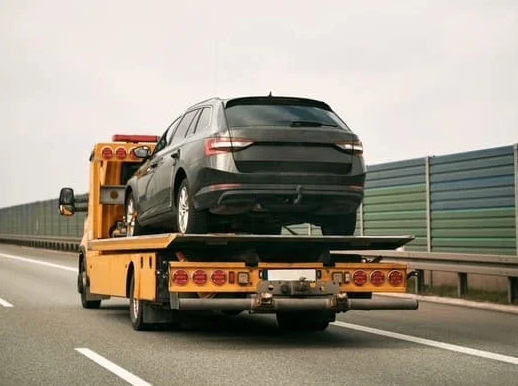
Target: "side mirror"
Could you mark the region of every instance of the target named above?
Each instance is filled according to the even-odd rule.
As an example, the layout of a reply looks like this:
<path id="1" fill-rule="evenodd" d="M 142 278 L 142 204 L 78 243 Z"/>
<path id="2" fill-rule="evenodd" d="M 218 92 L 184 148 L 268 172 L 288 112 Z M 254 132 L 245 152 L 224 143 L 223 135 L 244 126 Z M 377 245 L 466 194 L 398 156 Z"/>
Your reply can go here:
<path id="1" fill-rule="evenodd" d="M 150 148 L 147 146 L 139 146 L 133 149 L 133 151 L 134 155 L 139 158 L 143 158 L 143 159 L 147 158 L 151 155 Z"/>
<path id="2" fill-rule="evenodd" d="M 71 188 L 62 188 L 60 192 L 59 201 L 59 210 L 61 215 L 66 216 L 71 216 L 76 212 L 75 203 L 74 190 Z"/>

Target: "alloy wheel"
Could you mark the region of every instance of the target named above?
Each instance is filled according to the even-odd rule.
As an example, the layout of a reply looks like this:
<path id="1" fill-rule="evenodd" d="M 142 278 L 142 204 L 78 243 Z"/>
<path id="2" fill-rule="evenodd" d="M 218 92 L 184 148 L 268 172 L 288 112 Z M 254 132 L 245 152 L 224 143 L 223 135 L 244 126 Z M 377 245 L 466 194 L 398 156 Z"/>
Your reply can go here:
<path id="1" fill-rule="evenodd" d="M 186 186 L 184 186 L 180 191 L 178 201 L 178 219 L 179 231 L 182 233 L 186 233 L 188 227 L 189 217 L 189 198 Z"/>
<path id="2" fill-rule="evenodd" d="M 129 198 L 128 202 L 127 203 L 126 213 L 127 231 L 127 236 L 134 236 L 135 232 L 135 222 L 137 214 L 136 212 L 133 198 Z"/>

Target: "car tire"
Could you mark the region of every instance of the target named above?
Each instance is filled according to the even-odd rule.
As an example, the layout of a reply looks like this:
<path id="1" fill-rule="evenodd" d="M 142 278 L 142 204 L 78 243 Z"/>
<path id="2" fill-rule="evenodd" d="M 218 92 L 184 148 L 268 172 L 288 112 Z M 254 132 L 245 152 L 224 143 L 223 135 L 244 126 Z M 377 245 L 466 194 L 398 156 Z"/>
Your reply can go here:
<path id="1" fill-rule="evenodd" d="M 100 308 L 101 300 L 88 300 L 90 293 L 90 289 L 89 280 L 84 267 L 84 263 L 81 263 L 80 270 L 78 276 L 78 286 L 80 290 L 80 295 L 82 307 L 86 309 L 96 309 Z M 81 281 L 81 284 L 79 284 L 79 281 Z"/>
<path id="2" fill-rule="evenodd" d="M 177 213 L 176 214 L 176 223 L 178 232 L 186 234 L 203 234 L 207 233 L 209 224 L 208 223 L 208 212 L 205 210 L 197 210 L 194 208 L 193 201 L 186 178 L 181 183 L 178 192 L 176 202 Z"/>
<path id="3" fill-rule="evenodd" d="M 321 230 L 323 235 L 334 235 L 349 236 L 354 235 L 356 224 L 357 216 L 356 212 L 346 215 L 334 216 L 326 218 L 321 221 Z"/>
<path id="4" fill-rule="evenodd" d="M 130 237 L 144 234 L 143 227 L 139 224 L 138 220 L 136 207 L 134 197 L 132 192 L 129 192 L 126 201 L 125 209 L 126 231 L 126 236 Z"/>

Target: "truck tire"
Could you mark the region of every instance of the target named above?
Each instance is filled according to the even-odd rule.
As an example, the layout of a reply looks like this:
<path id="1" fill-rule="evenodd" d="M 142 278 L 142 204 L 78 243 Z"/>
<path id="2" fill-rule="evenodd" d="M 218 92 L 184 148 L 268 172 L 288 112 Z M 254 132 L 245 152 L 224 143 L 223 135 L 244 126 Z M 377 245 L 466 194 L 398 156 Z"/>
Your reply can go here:
<path id="1" fill-rule="evenodd" d="M 295 331 L 324 331 L 328 326 L 330 321 L 334 320 L 334 315 L 332 315 L 328 312 L 322 311 L 321 312 L 315 311 L 298 311 L 294 312 L 278 312 L 276 316 L 278 325 L 282 330 Z"/>
<path id="2" fill-rule="evenodd" d="M 134 197 L 132 192 L 129 192 L 126 201 L 125 209 L 126 231 L 126 236 L 135 236 L 144 234 L 143 228 L 139 225 L 137 214 Z"/>
<path id="3" fill-rule="evenodd" d="M 86 309 L 96 309 L 100 308 L 101 300 L 88 300 L 90 293 L 90 288 L 89 281 L 88 277 L 84 268 L 84 264 L 82 262 L 81 266 L 80 271 L 78 275 L 78 288 L 80 291 L 80 295 L 82 307 Z"/>
<path id="4" fill-rule="evenodd" d="M 132 326 L 135 330 L 140 331 L 148 330 L 151 326 L 148 324 L 144 323 L 144 312 L 143 301 L 136 298 L 135 295 L 135 276 L 132 274 L 130 284 L 130 302 L 129 306 L 130 318 Z"/>
<path id="5" fill-rule="evenodd" d="M 193 201 L 188 186 L 187 179 L 184 179 L 181 183 L 178 192 L 176 204 L 177 209 L 176 222 L 177 228 L 180 233 L 189 234 L 205 234 L 208 230 L 208 212 L 205 210 L 197 210 L 194 208 Z"/>
<path id="6" fill-rule="evenodd" d="M 349 236 L 354 235 L 356 224 L 357 216 L 356 212 L 354 212 L 349 214 L 336 216 L 326 216 L 326 218 L 323 218 L 321 222 L 321 230 L 323 235 L 334 235 Z"/>

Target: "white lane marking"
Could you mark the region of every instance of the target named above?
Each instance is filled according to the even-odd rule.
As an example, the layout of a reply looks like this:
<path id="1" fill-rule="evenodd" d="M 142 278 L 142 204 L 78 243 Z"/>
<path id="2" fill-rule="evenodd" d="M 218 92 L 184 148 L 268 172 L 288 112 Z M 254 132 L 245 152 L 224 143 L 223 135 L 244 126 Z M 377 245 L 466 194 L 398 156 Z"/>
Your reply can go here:
<path id="1" fill-rule="evenodd" d="M 91 350 L 87 348 L 75 348 L 75 350 L 121 378 L 132 385 L 137 386 L 152 386 L 151 384 L 143 380 L 137 376 L 131 373 L 98 354 Z"/>
<path id="2" fill-rule="evenodd" d="M 77 268 L 74 268 L 62 265 L 46 262 L 44 261 L 27 258 L 22 257 L 8 254 L 0 253 L 0 257 L 26 262 L 45 266 L 56 268 L 73 272 L 78 272 Z"/>
<path id="3" fill-rule="evenodd" d="M 0 305 L 2 305 L 4 307 L 13 307 L 13 305 L 5 300 L 1 298 L 0 299 Z"/>
<path id="4" fill-rule="evenodd" d="M 465 354 L 512 364 L 518 365 L 518 358 L 509 356 L 475 349 L 452 344 L 417 337 L 369 327 L 336 321 L 331 324 L 344 328 L 360 331 L 392 338 L 410 342 L 433 347 Z"/>

